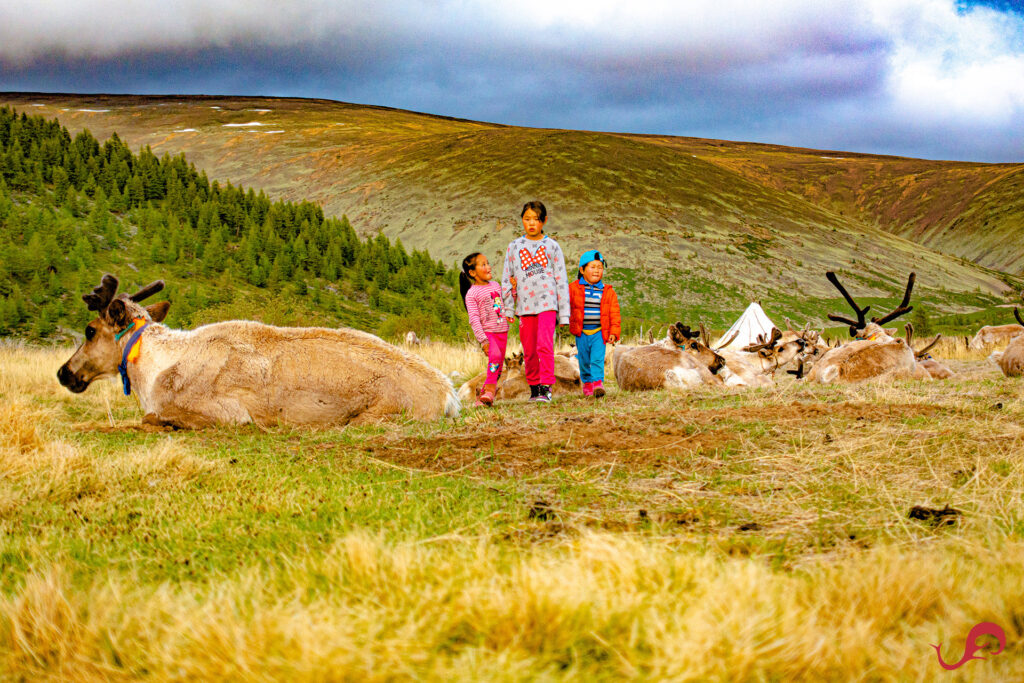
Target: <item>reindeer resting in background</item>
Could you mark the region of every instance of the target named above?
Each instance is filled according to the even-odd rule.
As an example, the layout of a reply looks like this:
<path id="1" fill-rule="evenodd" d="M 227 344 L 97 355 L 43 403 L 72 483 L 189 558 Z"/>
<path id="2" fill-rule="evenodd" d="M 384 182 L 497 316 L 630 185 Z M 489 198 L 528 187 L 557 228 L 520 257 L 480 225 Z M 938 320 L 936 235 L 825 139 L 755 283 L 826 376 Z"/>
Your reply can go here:
<path id="1" fill-rule="evenodd" d="M 1024 333 L 1024 325 L 1018 324 L 1006 324 L 1008 325 L 990 326 L 985 326 L 981 327 L 968 344 L 968 348 L 978 350 L 993 346 L 1008 344 L 1015 338 Z"/>
<path id="2" fill-rule="evenodd" d="M 613 366 L 615 378 L 620 389 L 628 391 L 639 391 L 663 388 L 676 389 L 692 388 L 704 384 L 723 384 L 722 379 L 716 375 L 725 365 L 725 359 L 698 339 L 700 332 L 691 332 L 690 327 L 678 322 L 669 328 L 668 334 L 664 340 L 644 346 L 634 347 L 617 346 L 613 353 Z"/>
<path id="3" fill-rule="evenodd" d="M 499 400 L 506 400 L 529 397 L 530 391 L 523 367 L 524 355 L 520 352 L 506 357 L 504 369 L 498 381 L 495 398 Z M 583 394 L 578 362 L 575 356 L 567 356 L 557 352 L 554 356 L 554 368 L 556 384 L 551 387 L 553 396 L 562 396 L 572 394 Z M 461 385 L 458 390 L 458 396 L 461 401 L 468 404 L 474 401 L 483 385 L 486 377 L 486 372 L 481 372 Z"/>
<path id="4" fill-rule="evenodd" d="M 205 325 L 190 331 L 174 330 L 160 324 L 171 306 L 167 301 L 144 307 L 137 303 L 162 289 L 163 282 L 153 283 L 132 296 L 116 295 L 118 279 L 105 274 L 99 287 L 82 297 L 89 309 L 100 314 L 86 327 L 86 340 L 57 372 L 60 383 L 76 394 L 82 392 L 96 379 L 121 374 L 126 394 L 135 393 L 144 412 L 144 423 L 191 429 L 220 424 L 344 425 L 350 422 L 365 422 L 404 412 L 420 420 L 458 414 L 461 406 L 448 378 L 419 358 L 365 332 L 344 328 L 281 328 L 250 321 L 231 321 Z"/>
<path id="5" fill-rule="evenodd" d="M 934 347 L 941 338 L 941 334 L 937 334 L 933 340 L 925 346 L 914 351 L 917 368 L 914 378 L 923 379 L 947 379 L 953 376 L 953 372 L 947 367 L 931 357 L 928 352 Z M 912 323 L 906 323 L 905 328 L 907 345 L 913 349 L 913 339 L 914 329 Z"/>
<path id="6" fill-rule="evenodd" d="M 911 311 L 913 307 L 909 303 L 916 275 L 911 272 L 901 304 L 888 314 L 866 321 L 866 314 L 870 307 L 859 308 L 854 300 L 839 281 L 834 272 L 827 272 L 827 279 L 838 289 L 857 316 L 856 320 L 837 315 L 829 314 L 828 319 L 850 325 L 850 333 L 854 340 L 826 352 L 817 362 L 807 375 L 808 381 L 824 383 L 836 381 L 851 382 L 880 378 L 913 377 L 917 368 L 914 351 L 905 340 L 893 337 L 881 326 Z"/>
<path id="7" fill-rule="evenodd" d="M 1005 351 L 992 353 L 989 358 L 996 363 L 1007 377 L 1016 377 L 1024 374 L 1024 334 L 1017 334 L 1010 342 Z M 1014 316 L 1024 331 L 1024 323 L 1017 307 L 1014 307 Z"/>
<path id="8" fill-rule="evenodd" d="M 787 366 L 797 360 L 801 360 L 807 346 L 805 338 L 800 334 L 784 333 L 773 327 L 770 336 L 759 335 L 757 342 L 747 345 L 738 351 L 726 350 L 716 350 L 725 358 L 726 366 L 720 373 L 726 386 L 775 386 L 774 375 L 776 371 Z M 722 347 L 727 346 L 732 340 L 722 343 Z"/>

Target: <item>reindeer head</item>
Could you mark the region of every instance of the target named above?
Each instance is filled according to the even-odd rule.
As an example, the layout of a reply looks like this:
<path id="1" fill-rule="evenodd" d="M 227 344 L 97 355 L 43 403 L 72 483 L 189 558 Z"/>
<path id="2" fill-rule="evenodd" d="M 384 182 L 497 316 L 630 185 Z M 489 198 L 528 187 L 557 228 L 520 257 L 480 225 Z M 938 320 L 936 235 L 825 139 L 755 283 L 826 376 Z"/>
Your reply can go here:
<path id="1" fill-rule="evenodd" d="M 690 327 L 680 322 L 676 322 L 669 330 L 668 336 L 670 341 L 679 349 L 697 359 L 699 363 L 705 365 L 712 374 L 716 374 L 725 364 L 725 359 L 717 353 L 706 343 L 697 340 L 702 334 L 698 331 L 691 331 Z"/>
<path id="2" fill-rule="evenodd" d="M 98 316 L 85 327 L 85 339 L 72 356 L 58 371 L 57 376 L 60 383 L 74 393 L 81 393 L 96 379 L 115 375 L 121 360 L 122 351 L 117 335 L 132 325 L 134 320 L 139 318 L 153 322 L 161 322 L 166 316 L 171 303 L 165 301 L 146 307 L 141 306 L 139 302 L 160 291 L 165 286 L 162 281 L 153 282 L 129 297 L 125 294 L 117 295 L 118 279 L 106 273 L 97 288 L 82 297 L 89 310 L 98 312 Z"/>
<path id="3" fill-rule="evenodd" d="M 941 337 L 941 334 L 937 334 L 933 340 L 925 346 L 918 350 L 914 350 L 915 360 L 920 361 L 929 358 L 929 352 L 937 343 Z M 906 337 L 905 339 L 906 345 L 913 350 L 913 340 L 914 328 L 911 323 L 906 323 L 905 328 Z"/>
<path id="4" fill-rule="evenodd" d="M 870 305 L 860 309 L 852 297 L 839 281 L 835 273 L 830 271 L 826 273 L 827 279 L 838 289 L 857 316 L 857 320 L 833 314 L 826 316 L 831 320 L 848 324 L 851 337 L 857 337 L 889 341 L 893 339 L 881 326 L 911 311 L 913 307 L 908 305 L 916 276 L 913 272 L 909 275 L 908 282 L 901 304 L 895 309 L 884 316 L 872 318 L 870 323 L 866 321 L 866 314 L 870 308 Z"/>
<path id="5" fill-rule="evenodd" d="M 510 371 L 523 368 L 524 355 L 521 351 L 520 353 L 514 353 L 504 359 L 505 371 Z"/>

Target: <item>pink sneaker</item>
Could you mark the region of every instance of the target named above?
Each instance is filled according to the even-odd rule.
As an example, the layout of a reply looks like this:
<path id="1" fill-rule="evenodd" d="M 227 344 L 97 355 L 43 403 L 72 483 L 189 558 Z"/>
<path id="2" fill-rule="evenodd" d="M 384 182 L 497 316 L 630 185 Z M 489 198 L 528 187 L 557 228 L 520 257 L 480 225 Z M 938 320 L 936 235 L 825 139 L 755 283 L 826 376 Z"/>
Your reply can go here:
<path id="1" fill-rule="evenodd" d="M 605 391 L 603 387 L 603 382 L 599 380 L 592 383 L 592 393 L 595 398 L 600 398 L 605 395 Z"/>
<path id="2" fill-rule="evenodd" d="M 594 392 L 593 382 L 583 382 L 583 396 L 592 396 Z"/>

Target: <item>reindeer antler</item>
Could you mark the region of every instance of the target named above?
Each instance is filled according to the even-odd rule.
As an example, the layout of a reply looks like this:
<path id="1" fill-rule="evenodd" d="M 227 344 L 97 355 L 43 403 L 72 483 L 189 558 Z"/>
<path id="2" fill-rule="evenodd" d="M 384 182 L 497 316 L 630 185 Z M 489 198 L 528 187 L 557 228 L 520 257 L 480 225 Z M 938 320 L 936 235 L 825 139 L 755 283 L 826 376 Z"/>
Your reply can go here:
<path id="1" fill-rule="evenodd" d="M 690 326 L 684 324 L 680 321 L 675 322 L 675 328 L 685 337 L 689 339 L 694 339 L 700 336 L 700 331 L 691 331 Z"/>
<path id="2" fill-rule="evenodd" d="M 1014 316 L 1020 325 L 1024 326 L 1024 320 L 1022 320 L 1021 316 L 1017 307 L 1014 307 Z"/>
<path id="3" fill-rule="evenodd" d="M 157 280 L 145 286 L 130 297 L 132 301 L 139 302 L 157 293 L 163 289 L 165 285 L 164 281 L 161 280 Z"/>
<path id="4" fill-rule="evenodd" d="M 937 343 L 941 337 L 941 334 L 937 334 L 935 338 L 923 348 L 919 350 L 915 351 L 915 360 L 921 360 L 927 357 L 928 353 Z"/>
<path id="5" fill-rule="evenodd" d="M 746 346 L 741 350 L 748 352 L 756 352 L 768 348 L 772 348 L 782 338 L 782 332 L 776 327 L 772 328 L 770 339 L 766 339 L 764 334 L 758 335 L 758 339 L 757 343 L 751 344 Z"/>
<path id="6" fill-rule="evenodd" d="M 834 314 L 828 314 L 827 317 L 831 320 L 844 323 L 850 325 L 851 336 L 856 336 L 856 330 L 865 328 L 866 323 L 866 314 L 870 308 L 870 305 L 860 309 L 852 297 L 839 281 L 834 271 L 827 271 L 826 278 L 838 289 L 857 316 L 857 321 L 852 319 Z"/>
<path id="7" fill-rule="evenodd" d="M 916 275 L 913 271 L 909 276 L 907 285 L 903 299 L 899 306 L 891 312 L 885 316 L 872 318 L 872 322 L 879 325 L 883 325 L 888 322 L 911 311 L 914 307 L 908 306 L 916 277 Z"/>
<path id="8" fill-rule="evenodd" d="M 113 299 L 117 291 L 118 285 L 118 279 L 114 276 L 110 274 L 104 274 L 101 280 L 101 284 L 94 288 L 93 292 L 82 296 L 83 301 L 87 304 L 88 310 L 100 312 L 104 311 Z"/>
<path id="9" fill-rule="evenodd" d="M 739 334 L 740 330 L 736 330 L 732 335 L 717 347 L 712 350 L 716 351 L 716 352 L 723 348 L 728 347 L 736 338 Z"/>

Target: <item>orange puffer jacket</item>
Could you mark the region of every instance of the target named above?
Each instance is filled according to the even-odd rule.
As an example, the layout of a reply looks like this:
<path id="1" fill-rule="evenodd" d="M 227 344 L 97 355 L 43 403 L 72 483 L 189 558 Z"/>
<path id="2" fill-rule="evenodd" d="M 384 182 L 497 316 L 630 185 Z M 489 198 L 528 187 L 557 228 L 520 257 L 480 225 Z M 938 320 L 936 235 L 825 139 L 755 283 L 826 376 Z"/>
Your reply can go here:
<path id="1" fill-rule="evenodd" d="M 621 339 L 621 318 L 617 296 L 610 284 L 604 284 L 601 302 L 601 332 L 603 340 L 607 342 L 612 335 Z M 570 313 L 569 324 L 569 330 L 572 335 L 580 337 L 583 333 L 583 328 L 585 297 L 585 287 L 576 279 L 569 284 Z"/>

